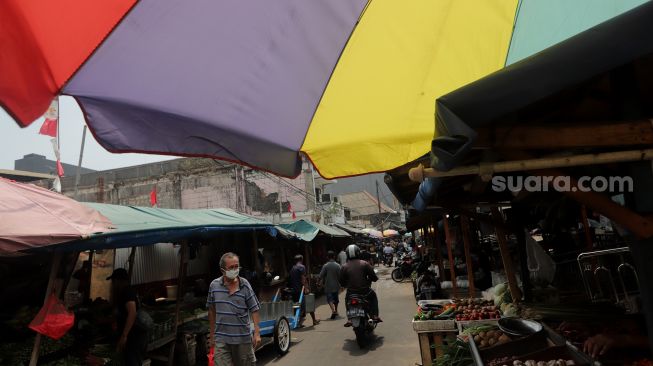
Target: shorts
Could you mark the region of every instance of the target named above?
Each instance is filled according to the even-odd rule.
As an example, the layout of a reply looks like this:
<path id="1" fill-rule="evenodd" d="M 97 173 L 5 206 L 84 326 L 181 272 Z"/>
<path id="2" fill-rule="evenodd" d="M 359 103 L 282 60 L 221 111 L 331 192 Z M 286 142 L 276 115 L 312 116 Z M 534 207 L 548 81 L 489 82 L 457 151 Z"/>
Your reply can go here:
<path id="1" fill-rule="evenodd" d="M 227 344 L 216 341 L 214 353 L 214 366 L 234 365 L 235 366 L 256 366 L 256 358 L 254 352 L 252 343 L 234 344 Z"/>
<path id="2" fill-rule="evenodd" d="M 330 303 L 338 304 L 339 302 L 339 293 L 337 292 L 327 292 L 326 295 L 327 302 Z"/>

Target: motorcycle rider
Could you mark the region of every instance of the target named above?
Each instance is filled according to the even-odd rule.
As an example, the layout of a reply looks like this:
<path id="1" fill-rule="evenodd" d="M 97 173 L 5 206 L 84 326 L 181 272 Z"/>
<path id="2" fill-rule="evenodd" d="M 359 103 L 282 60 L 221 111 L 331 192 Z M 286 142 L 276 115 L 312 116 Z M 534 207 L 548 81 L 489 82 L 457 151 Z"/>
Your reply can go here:
<path id="1" fill-rule="evenodd" d="M 387 244 L 383 247 L 384 261 L 386 256 L 393 256 L 394 254 L 394 249 L 389 243 L 385 243 Z"/>
<path id="2" fill-rule="evenodd" d="M 372 266 L 367 262 L 360 258 L 361 253 L 360 249 L 357 245 L 351 244 L 345 249 L 348 257 L 348 261 L 341 269 L 339 279 L 341 285 L 347 289 L 346 300 L 345 302 L 348 306 L 348 300 L 352 294 L 364 295 L 370 306 L 369 312 L 372 319 L 376 322 L 383 322 L 379 317 L 378 299 L 375 292 L 371 287 L 371 282 L 376 282 L 378 278 Z M 348 327 L 352 325 L 349 319 L 344 327 Z"/>

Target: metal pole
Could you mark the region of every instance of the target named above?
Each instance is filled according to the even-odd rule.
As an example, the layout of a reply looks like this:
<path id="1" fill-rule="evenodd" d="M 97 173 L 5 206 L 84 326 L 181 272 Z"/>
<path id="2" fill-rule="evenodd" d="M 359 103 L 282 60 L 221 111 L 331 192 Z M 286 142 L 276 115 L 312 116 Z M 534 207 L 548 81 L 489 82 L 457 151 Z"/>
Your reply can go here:
<path id="1" fill-rule="evenodd" d="M 75 180 L 74 195 L 75 199 L 78 199 L 78 188 L 80 179 L 81 171 L 81 167 L 82 163 L 85 144 L 85 139 L 87 130 L 87 126 L 85 124 L 83 127 L 83 131 L 79 157 Z"/>
<path id="2" fill-rule="evenodd" d="M 282 203 L 281 198 L 282 200 L 281 193 L 281 177 L 278 177 L 278 195 L 279 213 L 279 223 L 282 223 Z"/>

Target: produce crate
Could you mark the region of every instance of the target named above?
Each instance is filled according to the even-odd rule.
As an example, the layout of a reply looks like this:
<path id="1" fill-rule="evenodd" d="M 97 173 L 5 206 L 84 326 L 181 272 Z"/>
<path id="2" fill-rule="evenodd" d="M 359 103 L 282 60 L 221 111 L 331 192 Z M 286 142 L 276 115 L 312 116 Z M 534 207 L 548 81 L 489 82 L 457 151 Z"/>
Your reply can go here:
<path id="1" fill-rule="evenodd" d="M 423 332 L 451 331 L 456 329 L 456 325 L 455 320 L 451 319 L 445 319 L 441 320 L 419 320 L 421 321 L 413 320 L 412 323 L 414 331 L 419 333 Z"/>
<path id="2" fill-rule="evenodd" d="M 510 342 L 480 350 L 470 336 L 469 342 L 472 355 L 474 359 L 474 365 L 479 366 L 485 366 L 489 361 L 503 357 L 511 357 L 510 361 L 504 363 L 512 365 L 513 358 L 525 361 L 527 360 L 546 361 L 554 359 L 571 359 L 575 361 L 577 365 L 591 365 L 591 359 L 586 356 L 573 347 L 567 345 L 565 339 L 560 336 L 543 324 L 543 330 L 537 333 L 531 335 L 516 339 Z"/>
<path id="3" fill-rule="evenodd" d="M 447 346 L 455 342 L 457 334 L 455 330 L 451 331 L 417 332 L 418 336 L 421 356 L 423 366 L 431 366 L 436 358 L 442 357 L 444 352 L 443 347 Z"/>

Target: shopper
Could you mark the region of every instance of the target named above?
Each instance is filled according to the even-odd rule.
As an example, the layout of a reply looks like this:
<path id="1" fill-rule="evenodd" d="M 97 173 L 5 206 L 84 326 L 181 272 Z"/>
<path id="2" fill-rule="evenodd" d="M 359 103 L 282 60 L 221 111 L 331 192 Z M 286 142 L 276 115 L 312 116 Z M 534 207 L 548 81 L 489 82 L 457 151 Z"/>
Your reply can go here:
<path id="1" fill-rule="evenodd" d="M 338 261 L 341 266 L 347 263 L 347 255 L 344 250 L 341 250 L 338 255 Z"/>
<path id="2" fill-rule="evenodd" d="M 295 264 L 291 269 L 289 276 L 290 283 L 289 284 L 292 290 L 293 302 L 299 302 L 303 287 L 305 295 L 310 293 L 310 289 L 307 277 L 306 269 L 303 263 L 303 255 L 297 255 L 293 258 L 295 259 Z M 303 299 L 301 303 L 301 318 L 299 324 L 301 328 L 305 319 L 306 308 L 305 307 L 305 299 Z M 313 321 L 313 326 L 319 324 L 320 320 L 316 319 L 315 312 L 310 312 L 310 315 Z"/>
<path id="3" fill-rule="evenodd" d="M 327 301 L 332 311 L 331 319 L 334 319 L 338 317 L 339 292 L 340 290 L 339 276 L 341 267 L 335 260 L 335 254 L 332 250 L 327 252 L 328 262 L 321 268 L 320 277 L 324 286 Z"/>
<path id="4" fill-rule="evenodd" d="M 137 312 L 140 305 L 138 300 L 136 291 L 130 286 L 130 281 L 128 272 L 123 268 L 116 268 L 110 276 L 106 278 L 111 281 L 111 300 L 116 310 L 116 319 L 118 334 L 117 350 L 123 357 L 124 364 L 127 366 L 141 366 L 142 362 L 145 357 L 148 339 L 147 330 L 143 329 L 136 325 Z"/>
<path id="5" fill-rule="evenodd" d="M 214 365 L 252 366 L 256 364 L 256 360 L 254 352 L 261 342 L 260 330 L 259 326 L 260 320 L 259 314 L 260 304 L 251 286 L 247 280 L 239 276 L 240 265 L 238 256 L 230 251 L 222 256 L 219 263 L 222 276 L 212 281 L 209 288 L 207 303 L 209 318 L 209 346 L 214 346 Z M 252 334 L 250 322 L 253 323 L 254 329 Z"/>

